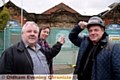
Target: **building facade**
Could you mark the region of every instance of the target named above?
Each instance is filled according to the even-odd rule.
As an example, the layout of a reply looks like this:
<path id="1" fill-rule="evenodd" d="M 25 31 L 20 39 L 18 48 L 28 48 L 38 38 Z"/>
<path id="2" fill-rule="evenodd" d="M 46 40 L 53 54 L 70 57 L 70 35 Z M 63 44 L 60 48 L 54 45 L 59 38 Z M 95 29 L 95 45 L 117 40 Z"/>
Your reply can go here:
<path id="1" fill-rule="evenodd" d="M 63 3 L 61 3 L 47 10 L 40 14 L 32 13 L 28 13 L 26 10 L 22 9 L 14 4 L 13 2 L 9 1 L 6 3 L 6 7 L 9 9 L 10 15 L 10 20 L 14 20 L 18 21 L 22 26 L 26 21 L 32 21 L 36 22 L 39 26 L 48 26 L 52 27 L 67 28 L 71 28 L 77 23 L 80 21 L 88 21 L 88 20 L 91 16 L 86 15 L 82 15 L 76 11 L 71 8 L 67 5 Z M 115 23 L 119 24 L 120 22 L 120 2 L 118 3 L 114 3 L 109 6 L 110 10 L 106 10 L 106 11 L 99 13 L 101 14 L 96 14 L 96 15 L 101 17 L 105 22 L 105 24 L 106 28 L 110 23 Z M 2 5 L 0 8 L 0 11 L 2 11 L 3 7 Z M 21 16 L 21 11 L 22 11 L 23 14 Z"/>

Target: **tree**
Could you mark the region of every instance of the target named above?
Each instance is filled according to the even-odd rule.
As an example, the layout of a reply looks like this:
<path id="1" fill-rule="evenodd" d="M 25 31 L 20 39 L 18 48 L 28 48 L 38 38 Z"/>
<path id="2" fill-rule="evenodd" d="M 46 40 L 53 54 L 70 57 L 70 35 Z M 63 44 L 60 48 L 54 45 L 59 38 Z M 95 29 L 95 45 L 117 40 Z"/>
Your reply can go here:
<path id="1" fill-rule="evenodd" d="M 8 10 L 6 6 L 5 8 L 5 4 L 4 0 L 2 0 L 4 4 L 3 10 L 0 12 L 0 30 L 4 30 L 4 28 L 5 28 L 10 17 L 9 11 Z"/>

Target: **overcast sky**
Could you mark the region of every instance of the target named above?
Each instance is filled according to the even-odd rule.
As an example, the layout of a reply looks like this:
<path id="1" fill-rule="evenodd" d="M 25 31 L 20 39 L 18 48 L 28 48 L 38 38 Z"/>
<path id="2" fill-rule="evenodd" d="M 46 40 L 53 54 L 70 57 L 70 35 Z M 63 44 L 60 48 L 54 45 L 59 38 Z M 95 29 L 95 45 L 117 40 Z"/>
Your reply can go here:
<path id="1" fill-rule="evenodd" d="M 10 0 L 11 1 L 16 5 L 19 7 L 21 7 L 27 11 L 27 12 L 32 13 L 39 13 L 39 14 L 55 6 L 56 5 L 57 5 L 62 2 L 63 3 L 67 5 L 79 13 L 83 15 L 95 15 L 100 13 L 104 11 L 109 9 L 109 8 L 108 6 L 115 2 L 120 2 L 120 0 Z M 3 4 L 2 0 L 0 0 L 0 6 L 4 5 Z M 9 0 L 5 0 L 5 2 L 8 2 Z"/>

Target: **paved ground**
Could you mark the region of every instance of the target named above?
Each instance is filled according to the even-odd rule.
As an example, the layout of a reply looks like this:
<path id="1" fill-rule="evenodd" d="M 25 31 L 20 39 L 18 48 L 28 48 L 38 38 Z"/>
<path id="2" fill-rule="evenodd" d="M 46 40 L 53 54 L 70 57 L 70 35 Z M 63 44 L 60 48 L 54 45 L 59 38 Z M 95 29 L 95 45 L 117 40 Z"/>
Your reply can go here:
<path id="1" fill-rule="evenodd" d="M 54 67 L 54 74 L 73 74 L 74 68 L 70 67 L 72 66 L 66 65 L 54 65 L 53 69 Z"/>
<path id="2" fill-rule="evenodd" d="M 75 69 L 68 65 L 54 65 L 54 74 L 64 74 L 62 75 L 66 74 L 70 75 L 68 74 L 72 75 L 71 74 L 73 75 L 74 70 Z M 76 75 L 74 75 L 75 76 L 71 79 L 69 80 L 78 80 Z"/>

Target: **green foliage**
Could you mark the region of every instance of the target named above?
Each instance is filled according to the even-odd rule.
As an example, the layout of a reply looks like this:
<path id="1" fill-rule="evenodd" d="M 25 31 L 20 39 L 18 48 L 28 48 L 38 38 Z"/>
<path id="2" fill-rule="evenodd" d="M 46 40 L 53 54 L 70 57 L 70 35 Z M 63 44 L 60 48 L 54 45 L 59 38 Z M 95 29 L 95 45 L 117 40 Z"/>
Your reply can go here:
<path id="1" fill-rule="evenodd" d="M 6 28 L 7 23 L 8 19 L 9 21 L 10 15 L 8 10 L 4 5 L 4 7 L 0 14 L 0 30 L 4 30 L 5 26 Z"/>

